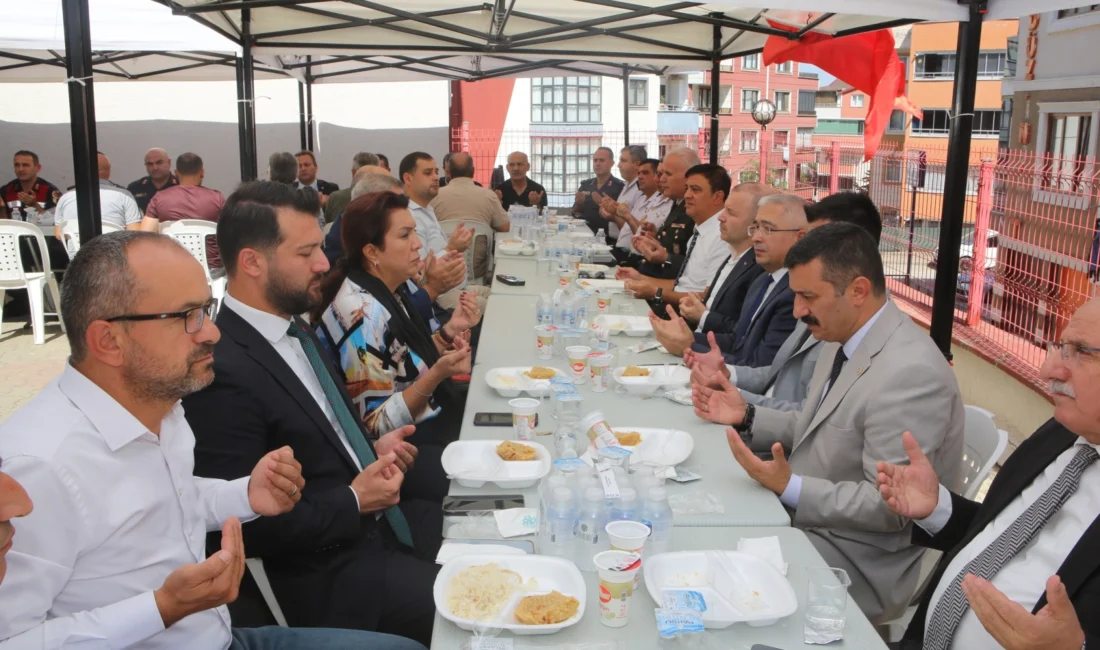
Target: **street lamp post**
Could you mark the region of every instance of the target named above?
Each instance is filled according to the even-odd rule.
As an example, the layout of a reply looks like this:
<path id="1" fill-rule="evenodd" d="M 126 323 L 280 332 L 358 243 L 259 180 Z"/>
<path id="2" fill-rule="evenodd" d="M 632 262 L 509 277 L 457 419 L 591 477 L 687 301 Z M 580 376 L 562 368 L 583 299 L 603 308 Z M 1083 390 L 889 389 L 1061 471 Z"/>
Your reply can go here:
<path id="1" fill-rule="evenodd" d="M 767 125 L 774 121 L 776 114 L 776 105 L 766 98 L 758 101 L 753 105 L 751 114 L 753 119 L 761 128 L 761 132 L 759 140 L 760 152 L 760 165 L 759 182 L 766 183 L 767 160 L 768 146 L 766 140 L 766 133 Z"/>

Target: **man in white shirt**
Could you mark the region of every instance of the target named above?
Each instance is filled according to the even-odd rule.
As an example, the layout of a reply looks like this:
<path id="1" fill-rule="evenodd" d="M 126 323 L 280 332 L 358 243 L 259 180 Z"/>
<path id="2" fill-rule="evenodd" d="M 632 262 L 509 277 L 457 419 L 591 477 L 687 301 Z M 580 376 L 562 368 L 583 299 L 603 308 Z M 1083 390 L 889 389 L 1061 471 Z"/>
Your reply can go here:
<path id="1" fill-rule="evenodd" d="M 0 457 L 0 583 L 2 583 L 7 569 L 6 556 L 11 549 L 15 532 L 15 528 L 10 520 L 26 516 L 32 511 L 32 504 L 24 489 L 15 479 L 3 472 L 3 459 Z"/>
<path id="2" fill-rule="evenodd" d="M 614 220 L 620 227 L 615 249 L 611 252 L 621 261 L 626 260 L 631 253 L 636 253 L 631 242 L 635 232 L 642 229 L 642 224 L 650 224 L 652 232 L 656 232 L 664 223 L 672 207 L 673 201 L 659 192 L 659 178 L 658 169 L 660 161 L 653 159 L 646 159 L 639 164 L 636 181 L 637 192 L 633 194 L 633 199 L 629 204 L 621 199 L 615 206 Z"/>
<path id="3" fill-rule="evenodd" d="M 35 498 L 35 510 L 21 521 L 5 582 L 0 587 L 0 648 L 58 648 L 84 644 L 112 648 L 264 648 L 284 644 L 300 648 L 349 648 L 370 646 L 377 638 L 342 630 L 232 629 L 226 603 L 234 601 L 246 566 L 240 522 L 291 512 L 305 484 L 291 448 L 285 446 L 263 455 L 249 476 L 230 481 L 194 477 L 194 441 L 179 400 L 213 381 L 213 349 L 220 336 L 210 317 L 214 306 L 202 269 L 190 254 L 170 238 L 140 231 L 105 234 L 84 245 L 72 262 L 61 305 L 71 349 L 70 362 L 60 377 L 0 426 L 0 451 L 7 471 Z M 206 559 L 206 533 L 221 530 L 221 551 Z"/>
<path id="4" fill-rule="evenodd" d="M 878 479 L 881 495 L 892 512 L 915 521 L 912 542 L 944 551 L 900 647 L 935 650 L 1075 650 L 1100 647 L 1100 500 L 1100 463 L 1096 463 L 1100 432 L 1100 302 L 1094 298 L 1075 313 L 1057 343 L 1053 343 L 1041 370 L 1054 398 L 1054 416 L 1027 439 L 1004 463 L 980 505 L 941 485 L 939 475 L 910 434 L 904 436 L 908 464 L 878 463 Z"/>
<path id="5" fill-rule="evenodd" d="M 420 250 L 421 259 L 426 259 L 430 253 L 437 257 L 442 257 L 450 251 L 465 253 L 472 245 L 473 231 L 460 222 L 448 238 L 443 232 L 431 203 L 439 195 L 439 172 L 433 157 L 423 152 L 412 152 L 404 157 L 399 166 L 399 176 L 405 187 L 405 192 L 410 200 L 409 208 L 416 223 L 417 233 L 423 244 Z M 465 278 L 451 290 L 437 298 L 438 303 L 448 309 L 456 309 L 461 292 L 456 289 L 477 293 L 479 309 L 484 311 L 489 293 L 489 287 L 482 285 L 470 285 Z"/>
<path id="6" fill-rule="evenodd" d="M 123 187 L 110 182 L 111 166 L 110 160 L 104 154 L 98 153 L 98 164 L 99 190 L 102 222 L 118 229 L 139 230 L 142 219 L 142 214 L 133 195 Z M 77 203 L 75 190 L 70 190 L 59 199 L 53 214 L 54 236 L 63 241 L 62 230 L 64 222 L 77 219 Z M 43 221 L 39 225 L 49 225 Z M 66 247 L 71 251 L 76 247 Z"/>
<path id="7" fill-rule="evenodd" d="M 797 411 L 779 411 L 750 404 L 721 376 L 721 389 L 692 386 L 696 415 L 714 422 L 734 425 L 726 434 L 735 459 L 749 475 L 775 494 L 792 513 L 792 525 L 804 531 L 830 567 L 844 568 L 852 582 L 848 593 L 873 623 L 884 623 L 903 613 L 917 585 L 923 549 L 910 544 L 911 521 L 890 511 L 881 500 L 876 483 L 876 458 L 898 462 L 905 457 L 900 433 L 910 429 L 947 483 L 955 486 L 961 474 L 965 417 L 955 375 L 927 333 L 889 300 L 879 248 L 869 233 L 852 223 L 831 223 L 810 231 L 791 248 L 786 258 L 791 288 L 795 292 L 794 315 L 806 322 L 813 336 L 828 343 L 821 351 L 803 407 Z M 764 461 L 753 452 L 771 452 L 775 460 Z"/>
<path id="8" fill-rule="evenodd" d="M 638 180 L 639 167 L 648 157 L 645 147 L 641 145 L 629 145 L 621 149 L 619 158 L 618 169 L 625 185 L 616 198 L 606 195 L 600 199 L 600 216 L 608 221 L 607 234 L 609 238 L 618 238 L 621 233 L 622 219 L 617 217 L 619 206 L 635 207 L 641 193 Z"/>
<path id="9" fill-rule="evenodd" d="M 636 297 L 645 299 L 658 298 L 671 305 L 676 305 L 691 292 L 703 292 L 719 267 L 729 255 L 728 245 L 720 235 L 719 215 L 724 211 L 724 205 L 729 193 L 731 182 L 728 172 L 719 165 L 700 164 L 689 169 L 685 175 L 687 189 L 684 197 L 687 214 L 695 224 L 695 230 L 687 245 L 686 256 L 677 276 L 673 279 L 659 279 L 642 276 L 637 270 L 623 268 L 617 276 L 627 279 L 626 288 L 634 291 Z"/>

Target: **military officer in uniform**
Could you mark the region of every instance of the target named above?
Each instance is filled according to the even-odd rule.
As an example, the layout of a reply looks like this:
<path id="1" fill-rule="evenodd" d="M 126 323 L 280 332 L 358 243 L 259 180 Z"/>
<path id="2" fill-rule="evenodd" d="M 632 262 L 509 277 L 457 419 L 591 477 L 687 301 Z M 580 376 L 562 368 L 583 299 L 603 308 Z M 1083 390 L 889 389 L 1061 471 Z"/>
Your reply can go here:
<path id="1" fill-rule="evenodd" d="M 133 195 L 143 216 L 149 203 L 157 192 L 166 188 L 179 185 L 179 180 L 171 173 L 172 162 L 166 150 L 159 148 L 152 148 L 144 155 L 144 164 L 147 175 L 129 184 L 126 189 Z"/>
<path id="2" fill-rule="evenodd" d="M 624 182 L 611 175 L 614 154 L 609 147 L 600 147 L 593 154 L 593 170 L 596 176 L 581 183 L 576 194 L 572 214 L 579 218 L 583 218 L 594 234 L 601 229 L 608 230 L 608 221 L 600 215 L 600 206 L 599 199 L 604 196 L 608 196 L 616 200 L 625 187 Z M 613 246 L 615 242 L 609 239 L 608 243 Z"/>
<path id="3" fill-rule="evenodd" d="M 687 213 L 684 204 L 684 197 L 687 188 L 686 177 L 687 170 L 699 163 L 698 154 L 690 148 L 680 147 L 667 153 L 662 163 L 663 173 L 662 185 L 666 196 L 674 201 L 667 219 L 655 236 L 643 233 L 634 236 L 631 243 L 638 254 L 632 255 L 620 266 L 636 268 L 641 275 L 661 279 L 676 279 L 686 256 L 688 244 L 694 232 L 695 223 Z M 633 272 L 619 274 L 621 279 L 634 279 Z"/>

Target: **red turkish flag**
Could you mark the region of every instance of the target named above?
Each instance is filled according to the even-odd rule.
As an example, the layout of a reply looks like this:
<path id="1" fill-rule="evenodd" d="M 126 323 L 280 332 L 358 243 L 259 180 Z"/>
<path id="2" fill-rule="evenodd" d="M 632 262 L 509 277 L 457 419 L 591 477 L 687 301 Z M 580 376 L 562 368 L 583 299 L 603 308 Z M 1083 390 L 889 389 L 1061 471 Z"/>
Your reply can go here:
<path id="1" fill-rule="evenodd" d="M 894 39 L 890 31 L 886 29 L 837 38 L 830 35 L 810 31 L 797 41 L 769 35 L 763 51 L 765 65 L 793 61 L 812 64 L 870 96 L 864 132 L 865 160 L 870 160 L 878 148 L 889 121 L 892 110 L 896 107 L 919 118 L 923 115 L 905 96 L 906 70 L 896 54 Z M 794 32 L 796 28 L 769 20 L 772 27 Z"/>

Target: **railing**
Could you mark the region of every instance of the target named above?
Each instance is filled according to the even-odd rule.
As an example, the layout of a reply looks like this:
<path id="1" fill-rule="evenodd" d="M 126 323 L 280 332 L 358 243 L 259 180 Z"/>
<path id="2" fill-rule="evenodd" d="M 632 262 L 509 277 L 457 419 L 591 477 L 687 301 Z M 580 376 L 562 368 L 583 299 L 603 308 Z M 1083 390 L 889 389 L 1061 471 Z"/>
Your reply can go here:
<path id="1" fill-rule="evenodd" d="M 955 340 L 1029 384 L 1042 389 L 1039 373 L 1047 343 L 1058 339 L 1073 312 L 1098 292 L 1100 245 L 1100 166 L 1094 158 L 1065 160 L 1021 150 L 975 151 L 971 154 L 964 210 L 964 232 L 955 303 Z M 729 170 L 735 182 L 757 181 L 763 168 L 765 182 L 812 201 L 840 191 L 866 191 L 882 213 L 884 229 L 880 246 L 892 296 L 919 320 L 929 321 L 935 281 L 947 156 L 946 148 L 896 149 L 886 143 L 870 161 L 863 161 L 863 139 L 856 137 L 790 135 L 786 146 L 777 146 L 770 131 L 763 134 L 757 151 L 740 152 L 740 139 L 720 142 L 719 162 Z M 591 176 L 591 150 L 606 145 L 617 154 L 623 145 L 623 132 L 578 131 L 570 134 L 454 132 L 453 149 L 472 153 L 479 180 L 486 184 L 494 166 L 503 165 L 509 152 L 526 151 L 542 168 L 533 167 L 531 175 L 547 186 L 552 205 L 570 205 L 577 182 Z M 707 131 L 671 136 L 631 130 L 629 143 L 646 145 L 652 158 L 678 146 L 692 147 L 707 161 Z"/>

